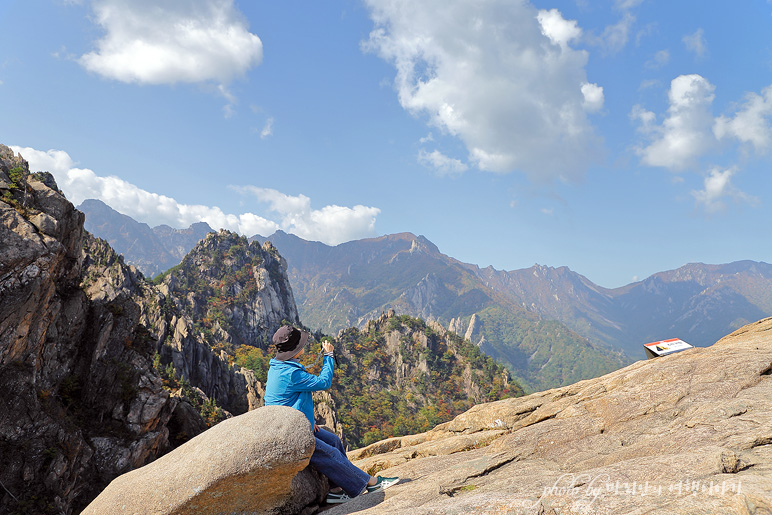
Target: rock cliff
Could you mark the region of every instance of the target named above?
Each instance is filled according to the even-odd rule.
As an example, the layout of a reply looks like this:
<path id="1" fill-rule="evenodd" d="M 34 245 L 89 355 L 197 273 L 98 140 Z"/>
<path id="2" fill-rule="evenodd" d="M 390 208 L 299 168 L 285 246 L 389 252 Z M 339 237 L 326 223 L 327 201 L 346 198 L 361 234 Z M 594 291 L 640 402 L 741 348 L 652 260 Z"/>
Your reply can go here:
<path id="1" fill-rule="evenodd" d="M 351 328 L 341 332 L 334 340 L 337 362 L 335 375 L 330 393 L 338 409 L 338 418 L 352 447 L 360 447 L 391 435 L 401 435 L 424 431 L 461 413 L 477 403 L 523 394 L 521 387 L 510 379 L 506 369 L 482 353 L 478 348 L 443 328 L 440 324 L 406 316 L 398 316 L 391 311 L 368 323 L 364 331 Z"/>
<path id="2" fill-rule="evenodd" d="M 178 266 L 171 269 L 160 279 L 158 289 L 164 297 L 164 307 L 168 320 L 168 330 L 159 349 L 162 365 L 172 363 L 176 373 L 230 411 L 239 414 L 263 405 L 264 387 L 251 370 L 233 366 L 235 349 L 243 345 L 266 349 L 274 332 L 283 322 L 299 324 L 297 310 L 286 273 L 286 263 L 270 244 L 247 243 L 246 239 L 223 229 L 218 233 L 211 233 L 194 247 Z"/>
<path id="3" fill-rule="evenodd" d="M 349 454 L 361 469 L 403 477 L 406 481 L 378 495 L 364 496 L 328 511 L 329 515 L 377 513 L 445 514 L 480 513 L 547 514 L 614 514 L 631 513 L 674 514 L 772 514 L 772 317 L 742 328 L 708 348 L 697 348 L 649 361 L 641 361 L 602 377 L 523 397 L 478 405 L 447 423 L 423 434 L 382 441 Z"/>
<path id="4" fill-rule="evenodd" d="M 174 281 L 193 275 L 200 279 L 207 278 L 208 257 L 198 253 L 190 259 L 199 268 L 180 269 L 158 288 L 145 280 L 141 273 L 127 264 L 106 242 L 95 238 L 83 230 L 83 216 L 59 191 L 50 173 L 30 174 L 27 162 L 0 144 L 0 393 L 0 453 L 4 466 L 0 472 L 0 513 L 76 514 L 115 477 L 149 462 L 206 428 L 195 402 L 215 403 L 237 414 L 262 405 L 263 388 L 252 372 L 233 365 L 227 351 L 229 344 L 254 339 L 262 344 L 283 319 L 297 323 L 297 313 L 286 276 L 286 265 L 270 246 L 233 250 L 223 262 L 249 266 L 249 274 L 231 284 L 231 293 L 244 296 L 240 305 L 219 306 L 218 319 L 210 319 L 212 302 L 224 297 L 210 290 L 208 296 L 176 289 Z M 213 246 L 234 235 L 214 235 L 202 245 L 202 252 L 217 260 Z M 165 370 L 185 386 L 171 392 Z M 228 289 L 217 283 L 219 293 Z M 327 417 L 334 422 L 334 411 Z"/>
<path id="5" fill-rule="evenodd" d="M 151 367 L 155 338 L 145 307 L 153 303 L 153 294 L 133 269 L 126 267 L 114 253 L 99 252 L 100 243 L 83 235 L 83 217 L 57 190 L 50 175 L 30 175 L 26 161 L 0 145 L 0 366 L 0 454 L 4 458 L 0 476 L 0 512 L 25 513 L 70 513 L 79 511 L 112 477 L 155 458 L 169 448 L 166 424 L 176 405 Z"/>

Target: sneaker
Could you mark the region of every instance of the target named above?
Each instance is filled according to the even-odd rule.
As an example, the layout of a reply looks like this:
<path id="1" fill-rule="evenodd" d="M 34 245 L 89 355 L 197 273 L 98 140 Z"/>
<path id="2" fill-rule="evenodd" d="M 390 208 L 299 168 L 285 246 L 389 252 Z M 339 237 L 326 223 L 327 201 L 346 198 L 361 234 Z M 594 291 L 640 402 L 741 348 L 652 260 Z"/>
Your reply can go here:
<path id="1" fill-rule="evenodd" d="M 350 496 L 343 491 L 335 493 L 330 491 L 327 495 L 326 500 L 326 504 L 336 504 L 343 503 L 347 502 L 352 499 Z"/>
<path id="2" fill-rule="evenodd" d="M 392 478 L 378 476 L 376 484 L 372 486 L 367 486 L 367 492 L 370 493 L 384 489 L 388 488 L 398 483 L 400 479 L 397 477 L 390 477 Z"/>

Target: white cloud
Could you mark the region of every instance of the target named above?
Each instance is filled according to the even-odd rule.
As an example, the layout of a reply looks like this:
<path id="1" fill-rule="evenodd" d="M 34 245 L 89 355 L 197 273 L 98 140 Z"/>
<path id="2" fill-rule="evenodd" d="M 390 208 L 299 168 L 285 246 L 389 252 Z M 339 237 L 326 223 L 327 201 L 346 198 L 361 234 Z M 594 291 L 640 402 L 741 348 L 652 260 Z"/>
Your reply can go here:
<path id="1" fill-rule="evenodd" d="M 227 103 L 223 108 L 224 118 L 230 118 L 234 113 L 234 107 L 237 102 L 236 97 L 226 88 L 224 84 L 220 84 L 217 88 L 218 92 L 226 99 Z"/>
<path id="2" fill-rule="evenodd" d="M 636 149 L 643 163 L 652 166 L 660 166 L 677 172 L 697 166 L 700 158 L 721 143 L 736 141 L 741 144 L 741 149 L 749 152 L 751 148 L 757 154 L 766 156 L 772 148 L 772 85 L 763 89 L 760 94 L 751 92 L 746 94 L 743 102 L 734 104 L 731 113 L 714 118 L 711 113 L 715 87 L 699 75 L 681 75 L 671 82 L 668 111 L 661 125 L 656 123 L 656 115 L 639 105 L 634 105 L 629 117 L 639 124 L 638 130 L 650 141 Z"/>
<path id="3" fill-rule="evenodd" d="M 282 229 L 308 240 L 321 241 L 330 245 L 334 245 L 347 241 L 373 235 L 375 231 L 375 220 L 381 209 L 361 205 L 357 205 L 352 208 L 333 205 L 326 206 L 319 210 L 311 209 L 310 199 L 304 195 L 292 196 L 284 194 L 276 190 L 251 186 L 247 186 L 234 189 L 254 195 L 259 201 L 269 204 L 271 210 L 281 215 L 282 219 L 279 224 Z"/>
<path id="4" fill-rule="evenodd" d="M 77 60 L 83 67 L 105 77 L 129 83 L 158 84 L 190 83 L 212 81 L 223 85 L 262 61 L 262 43 L 256 35 L 250 33 L 246 22 L 231 0 L 167 0 L 160 2 L 153 0 L 93 0 L 94 20 L 106 31 L 104 35 L 96 44 L 96 50 L 83 55 Z"/>
<path id="5" fill-rule="evenodd" d="M 624 14 L 618 23 L 606 27 L 600 38 L 595 40 L 595 44 L 600 44 L 608 53 L 615 54 L 621 51 L 626 45 L 629 39 L 629 33 L 636 19 L 630 12 Z"/>
<path id="6" fill-rule="evenodd" d="M 645 65 L 648 68 L 656 69 L 661 67 L 669 63 L 670 59 L 670 52 L 665 49 L 659 51 L 655 53 L 654 57 L 646 62 Z"/>
<path id="7" fill-rule="evenodd" d="M 658 31 L 658 27 L 656 23 L 648 23 L 643 27 L 636 32 L 635 43 L 636 47 L 639 47 L 643 41 L 643 39 L 653 35 Z"/>
<path id="8" fill-rule="evenodd" d="M 684 36 L 682 39 L 687 49 L 695 53 L 697 57 L 704 57 L 707 51 L 707 43 L 704 37 L 704 32 L 702 28 L 700 28 L 692 34 Z"/>
<path id="9" fill-rule="evenodd" d="M 587 112 L 595 112 L 601 110 L 604 104 L 604 97 L 603 88 L 595 84 L 586 83 L 581 86 L 581 91 L 584 97 L 583 106 Z"/>
<path id="10" fill-rule="evenodd" d="M 642 129 L 652 140 L 649 145 L 638 149 L 639 154 L 645 164 L 652 166 L 660 166 L 676 171 L 682 170 L 695 164 L 698 159 L 716 142 L 711 129 L 713 122 L 711 108 L 714 97 L 714 86 L 699 75 L 693 74 L 679 76 L 672 80 L 668 96 L 670 104 L 667 115 L 661 125 L 657 126 L 652 120 L 651 113 L 637 106 L 633 110 L 632 117 L 642 123 Z"/>
<path id="11" fill-rule="evenodd" d="M 639 130 L 646 134 L 651 133 L 655 126 L 656 118 L 656 114 L 645 109 L 639 104 L 634 105 L 630 114 L 631 120 L 639 122 L 640 124 Z"/>
<path id="12" fill-rule="evenodd" d="M 420 149 L 418 156 L 418 162 L 428 168 L 436 170 L 441 175 L 456 175 L 464 172 L 469 168 L 466 164 L 459 160 L 445 155 L 437 150 L 430 152 Z"/>
<path id="13" fill-rule="evenodd" d="M 409 0 L 366 0 L 375 27 L 362 48 L 376 53 L 396 68 L 395 86 L 402 107 L 416 116 L 427 116 L 429 125 L 461 140 L 469 152 L 468 161 L 482 170 L 497 172 L 524 171 L 534 180 L 575 179 L 583 173 L 589 163 L 598 159 L 601 144 L 587 118 L 581 88 L 588 83 L 586 75 L 587 53 L 568 46 L 580 31 L 574 22 L 565 21 L 557 11 L 541 13 L 528 3 L 494 0 L 482 3 L 440 0 L 417 2 Z"/>
<path id="14" fill-rule="evenodd" d="M 272 135 L 273 135 L 273 127 L 274 119 L 273 117 L 269 117 L 266 121 L 266 122 L 260 134 L 261 139 L 264 139 Z"/>
<path id="15" fill-rule="evenodd" d="M 740 191 L 731 184 L 731 177 L 737 173 L 736 168 L 732 168 L 721 171 L 719 168 L 713 168 L 704 179 L 704 189 L 692 191 L 692 194 L 696 200 L 697 204 L 701 204 L 708 213 L 712 213 L 723 211 L 726 207 L 725 199 L 731 199 L 738 203 L 742 203 L 754 205 L 758 202 L 758 199 Z"/>
<path id="16" fill-rule="evenodd" d="M 537 15 L 537 19 L 541 27 L 542 34 L 546 36 L 554 43 L 565 49 L 571 41 L 577 40 L 581 37 L 582 31 L 575 20 L 565 20 L 557 9 L 552 9 L 548 11 L 544 10 L 540 10 Z"/>
<path id="17" fill-rule="evenodd" d="M 650 80 L 645 80 L 641 82 L 638 89 L 639 91 L 643 91 L 650 88 L 657 87 L 661 85 L 661 82 L 657 79 L 648 79 Z"/>
<path id="18" fill-rule="evenodd" d="M 294 233 L 301 237 L 333 244 L 373 235 L 376 216 L 380 213 L 379 209 L 360 205 L 350 208 L 331 205 L 315 211 L 310 208 L 310 199 L 302 195 L 295 197 L 285 195 L 277 191 L 253 187 L 235 188 L 240 191 L 248 191 L 257 195 L 258 199 L 269 204 L 270 210 L 279 214 L 281 220 L 276 222 L 250 212 L 235 214 L 225 213 L 217 206 L 193 205 L 183 204 L 170 197 L 149 192 L 115 176 L 103 177 L 89 169 L 77 167 L 67 152 L 59 150 L 42 151 L 27 147 L 12 146 L 13 151 L 19 153 L 29 162 L 32 171 L 50 171 L 54 176 L 58 185 L 70 201 L 77 205 L 87 199 L 99 199 L 118 211 L 135 219 L 152 225 L 165 224 L 175 227 L 186 227 L 195 222 L 204 221 L 215 229 L 224 228 L 249 236 L 257 234 L 267 236 L 279 229 Z"/>
<path id="19" fill-rule="evenodd" d="M 772 85 L 763 90 L 761 95 L 754 93 L 747 94 L 745 101 L 739 108 L 734 117 L 721 116 L 715 120 L 714 133 L 719 140 L 731 137 L 747 144 L 751 144 L 757 153 L 766 153 L 772 146 L 772 127 L 770 123 L 772 119 Z"/>
<path id="20" fill-rule="evenodd" d="M 618 9 L 627 10 L 634 8 L 641 4 L 645 0 L 615 0 L 615 5 Z"/>

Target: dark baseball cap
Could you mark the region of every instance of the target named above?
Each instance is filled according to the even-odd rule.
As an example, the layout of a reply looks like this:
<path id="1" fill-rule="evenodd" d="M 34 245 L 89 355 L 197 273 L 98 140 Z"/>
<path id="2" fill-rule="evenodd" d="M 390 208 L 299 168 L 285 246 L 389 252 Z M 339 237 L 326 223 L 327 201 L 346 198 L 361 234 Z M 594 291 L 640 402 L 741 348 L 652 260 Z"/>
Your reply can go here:
<path id="1" fill-rule="evenodd" d="M 306 344 L 309 337 L 309 333 L 296 328 L 290 325 L 286 325 L 279 328 L 273 336 L 273 343 L 277 349 L 276 359 L 283 361 L 290 359 L 296 355 Z"/>

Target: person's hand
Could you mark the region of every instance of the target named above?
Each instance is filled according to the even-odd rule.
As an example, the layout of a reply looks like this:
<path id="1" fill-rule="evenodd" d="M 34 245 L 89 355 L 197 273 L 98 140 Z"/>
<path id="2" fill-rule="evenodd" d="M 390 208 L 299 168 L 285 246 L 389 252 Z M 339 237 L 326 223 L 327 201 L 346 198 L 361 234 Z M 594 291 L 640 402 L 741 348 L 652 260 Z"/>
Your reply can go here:
<path id="1" fill-rule="evenodd" d="M 334 347 L 329 341 L 325 341 L 322 345 L 325 353 L 332 352 L 334 351 Z"/>
<path id="2" fill-rule="evenodd" d="M 314 425 L 314 432 L 318 432 L 319 430 L 319 426 L 315 424 Z"/>

